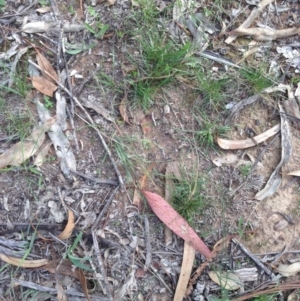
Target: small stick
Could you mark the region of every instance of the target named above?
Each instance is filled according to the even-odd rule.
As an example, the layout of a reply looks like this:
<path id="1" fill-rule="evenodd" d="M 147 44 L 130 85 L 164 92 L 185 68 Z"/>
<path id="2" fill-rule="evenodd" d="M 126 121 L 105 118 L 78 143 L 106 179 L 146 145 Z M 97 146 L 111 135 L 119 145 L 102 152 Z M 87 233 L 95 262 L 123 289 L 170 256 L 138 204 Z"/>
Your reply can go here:
<path id="1" fill-rule="evenodd" d="M 98 129 L 97 127 L 93 126 L 94 124 L 92 117 L 90 115 L 85 109 L 77 98 L 78 97 L 73 96 L 71 92 L 63 85 L 52 77 L 48 72 L 44 70 L 44 72 L 54 80 L 69 96 L 73 98 L 75 102 L 84 113 L 86 116 L 90 124 L 94 129 L 97 133 L 99 138 L 109 157 L 117 175 L 120 184 L 123 189 L 124 187 L 124 182 L 122 178 L 121 174 L 114 159 L 113 158 L 111 153 L 102 135 Z M 41 70 L 41 68 L 31 60 L 27 61 L 38 69 Z"/>
<path id="2" fill-rule="evenodd" d="M 111 203 L 113 199 L 113 198 L 119 189 L 120 187 L 120 185 L 119 184 L 111 194 L 108 200 L 107 200 L 105 205 L 98 216 L 91 229 L 93 231 L 95 230 L 99 222 L 106 212 Z"/>
<path id="3" fill-rule="evenodd" d="M 237 240 L 238 239 L 233 238 L 232 241 L 237 244 L 244 253 L 259 267 L 270 277 L 272 278 L 272 272 L 266 267 L 262 264 L 260 260 L 259 260 L 248 250 L 247 249 L 244 245 Z"/>
<path id="4" fill-rule="evenodd" d="M 101 256 L 99 247 L 98 242 L 96 235 L 94 231 L 92 231 L 93 243 L 94 248 L 95 252 L 95 254 L 98 260 L 98 264 L 105 284 L 107 288 L 107 292 L 109 299 L 109 300 L 113 301 L 114 300 L 109 283 L 106 275 L 103 263 Z"/>
<path id="5" fill-rule="evenodd" d="M 96 183 L 103 184 L 107 184 L 111 185 L 118 186 L 118 184 L 117 182 L 112 180 L 102 179 L 96 178 L 85 174 L 78 171 L 76 171 L 72 169 L 69 170 L 72 172 L 72 173 L 89 180 L 94 182 Z"/>
<path id="6" fill-rule="evenodd" d="M 152 251 L 150 239 L 149 222 L 148 218 L 145 214 L 144 220 L 145 218 L 144 223 L 145 227 L 144 229 L 145 233 L 146 249 L 146 253 L 145 268 L 148 269 L 151 263 L 152 259 Z"/>

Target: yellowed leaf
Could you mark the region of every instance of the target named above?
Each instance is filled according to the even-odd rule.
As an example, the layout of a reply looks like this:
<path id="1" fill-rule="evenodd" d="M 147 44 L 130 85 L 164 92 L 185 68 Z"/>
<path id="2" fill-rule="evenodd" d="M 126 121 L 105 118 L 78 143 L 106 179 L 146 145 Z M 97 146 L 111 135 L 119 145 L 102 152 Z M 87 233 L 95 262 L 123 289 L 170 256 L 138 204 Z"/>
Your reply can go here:
<path id="1" fill-rule="evenodd" d="M 0 168 L 3 168 L 9 165 L 16 166 L 21 164 L 29 158 L 34 155 L 43 143 L 45 138 L 45 132 L 49 130 L 51 126 L 55 123 L 55 118 L 50 118 L 41 126 L 32 132 L 32 134 L 22 141 L 18 142 L 9 149 L 4 152 L 0 157 Z"/>
<path id="2" fill-rule="evenodd" d="M 69 208 L 68 213 L 68 222 L 65 228 L 61 234 L 57 237 L 62 240 L 68 239 L 71 235 L 75 226 L 75 224 L 74 220 L 75 220 L 73 212 Z"/>
<path id="3" fill-rule="evenodd" d="M 33 76 L 32 79 L 32 84 L 35 89 L 47 96 L 52 97 L 54 92 L 57 88 L 57 86 L 45 78 L 43 77 L 37 76 Z"/>
<path id="4" fill-rule="evenodd" d="M 263 142 L 269 138 L 273 136 L 280 131 L 280 126 L 279 124 L 261 134 L 254 137 L 243 140 L 228 140 L 220 138 L 217 138 L 218 145 L 223 149 L 243 149 L 255 146 L 260 143 Z"/>
<path id="5" fill-rule="evenodd" d="M 12 265 L 14 266 L 26 268 L 36 268 L 41 267 L 47 264 L 48 263 L 48 259 L 30 260 L 25 260 L 21 258 L 18 258 L 10 256 L 5 255 L 0 253 L 0 259 L 7 263 Z"/>
<path id="6" fill-rule="evenodd" d="M 40 66 L 43 77 L 49 81 L 53 82 L 58 81 L 58 77 L 56 72 L 49 61 L 40 53 L 37 53 L 37 61 L 39 66 Z M 51 76 L 47 75 L 50 74 Z"/>
<path id="7" fill-rule="evenodd" d="M 175 295 L 173 300 L 176 301 L 182 301 L 185 296 L 191 273 L 195 257 L 195 250 L 191 245 L 186 242 L 184 244 L 184 250 L 183 257 L 179 279 L 176 288 Z"/>
<path id="8" fill-rule="evenodd" d="M 237 290 L 243 287 L 243 284 L 238 276 L 233 273 L 229 272 L 210 271 L 208 274 L 212 281 L 213 281 L 219 285 L 224 289 L 229 290 Z"/>

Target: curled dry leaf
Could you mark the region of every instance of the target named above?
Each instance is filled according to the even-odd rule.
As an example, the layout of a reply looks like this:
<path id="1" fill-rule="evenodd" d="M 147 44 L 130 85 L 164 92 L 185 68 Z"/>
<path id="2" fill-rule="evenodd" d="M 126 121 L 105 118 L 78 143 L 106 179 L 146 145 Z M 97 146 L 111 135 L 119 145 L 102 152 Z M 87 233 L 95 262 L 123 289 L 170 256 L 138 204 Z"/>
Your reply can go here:
<path id="1" fill-rule="evenodd" d="M 49 97 L 53 97 L 54 90 L 55 92 L 57 88 L 57 86 L 48 80 L 43 77 L 37 76 L 33 76 L 32 79 L 32 83 L 33 87 L 43 94 L 49 96 Z"/>
<path id="2" fill-rule="evenodd" d="M 58 81 L 58 77 L 56 72 L 49 61 L 40 53 L 37 53 L 37 61 L 39 66 L 40 66 L 43 77 L 49 81 L 52 82 Z M 51 76 L 47 75 L 50 74 Z"/>
<path id="3" fill-rule="evenodd" d="M 119 109 L 121 115 L 123 119 L 126 123 L 130 124 L 127 112 L 127 105 L 126 107 L 127 101 L 127 92 L 125 92 L 124 96 L 120 104 Z"/>
<path id="4" fill-rule="evenodd" d="M 229 290 L 237 290 L 243 287 L 243 284 L 239 277 L 233 273 L 229 272 L 210 271 L 208 274 L 212 281 L 213 281 L 219 285 L 224 289 Z"/>
<path id="5" fill-rule="evenodd" d="M 295 275 L 300 272 L 300 262 L 295 262 L 297 263 L 289 264 L 291 265 L 280 264 L 277 269 L 277 272 L 281 274 L 282 276 L 286 277 L 290 277 Z"/>
<path id="6" fill-rule="evenodd" d="M 173 301 L 182 301 L 185 296 L 185 295 L 189 281 L 195 257 L 195 250 L 191 245 L 186 242 L 184 244 L 184 250 L 183 257 L 179 279 L 176 288 L 175 295 Z"/>
<path id="7" fill-rule="evenodd" d="M 49 118 L 44 124 L 32 132 L 32 134 L 22 141 L 18 142 L 9 149 L 4 152 L 0 157 L 0 168 L 3 168 L 9 165 L 16 166 L 21 164 L 35 154 L 43 143 L 45 138 L 45 134 L 55 122 L 55 118 Z"/>
<path id="8" fill-rule="evenodd" d="M 62 240 L 68 239 L 71 235 L 75 226 L 75 224 L 74 220 L 75 220 L 73 212 L 69 208 L 68 213 L 68 222 L 65 228 L 61 234 L 57 237 Z"/>
<path id="9" fill-rule="evenodd" d="M 0 259 L 7 263 L 12 265 L 14 266 L 26 268 L 36 268 L 44 266 L 48 263 L 48 259 L 30 260 L 25 260 L 21 258 L 18 258 L 10 256 L 5 255 L 0 253 Z"/>
<path id="10" fill-rule="evenodd" d="M 217 138 L 218 145 L 223 149 L 229 149 L 233 150 L 236 149 L 243 149 L 255 146 L 260 143 L 264 141 L 278 133 L 280 129 L 280 125 L 279 124 L 261 134 L 254 137 L 243 140 L 228 140 L 220 138 Z"/>
<path id="11" fill-rule="evenodd" d="M 291 135 L 287 118 L 283 109 L 279 104 L 279 108 L 281 123 L 281 160 L 274 170 L 264 188 L 255 195 L 255 199 L 262 200 L 269 196 L 273 195 L 277 189 L 280 185 L 282 180 L 282 176 L 281 171 L 283 166 L 288 163 L 292 153 L 292 146 Z"/>
<path id="12" fill-rule="evenodd" d="M 159 195 L 158 194 L 143 190 L 143 193 L 153 211 L 163 223 L 169 227 L 172 231 L 183 239 L 192 246 L 209 260 L 212 258 L 212 253 L 196 233 L 189 225 L 184 218 L 177 213 L 174 208 Z"/>

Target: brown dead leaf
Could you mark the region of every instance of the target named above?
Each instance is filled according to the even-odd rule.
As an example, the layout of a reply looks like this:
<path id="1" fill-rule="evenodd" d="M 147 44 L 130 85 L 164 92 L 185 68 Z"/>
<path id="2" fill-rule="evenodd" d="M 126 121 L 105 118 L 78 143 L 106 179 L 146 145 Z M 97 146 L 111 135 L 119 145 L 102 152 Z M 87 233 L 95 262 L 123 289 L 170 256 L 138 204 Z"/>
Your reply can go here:
<path id="1" fill-rule="evenodd" d="M 50 97 L 53 97 L 54 90 L 55 92 L 57 88 L 57 86 L 43 77 L 37 76 L 33 76 L 32 79 L 32 83 L 33 87 L 43 94 Z"/>
<path id="2" fill-rule="evenodd" d="M 123 119 L 126 123 L 131 124 L 129 121 L 127 111 L 127 103 L 126 105 L 127 101 L 127 92 L 125 92 L 124 96 L 120 104 L 119 109 L 121 115 Z"/>
<path id="3" fill-rule="evenodd" d="M 175 233 L 191 245 L 199 252 L 209 260 L 212 258 L 212 253 L 196 233 L 189 225 L 184 218 L 177 213 L 175 209 L 158 194 L 143 190 L 143 193 L 153 211 L 165 225 L 166 225 Z"/>
<path id="4" fill-rule="evenodd" d="M 84 272 L 80 269 L 78 269 L 79 280 L 81 284 L 83 291 L 87 300 L 90 301 L 91 301 L 88 293 L 87 283 L 86 278 Z"/>
<path id="5" fill-rule="evenodd" d="M 14 266 L 26 268 L 36 268 L 44 266 L 48 263 L 48 259 L 30 260 L 25 260 L 21 258 L 18 258 L 10 256 L 5 255 L 0 253 L 0 259 L 7 263 L 12 265 Z"/>
<path id="6" fill-rule="evenodd" d="M 18 166 L 35 154 L 43 143 L 45 138 L 45 132 L 49 130 L 51 126 L 55 123 L 55 118 L 49 118 L 44 124 L 33 131 L 31 135 L 27 137 L 24 141 L 20 141 L 4 152 L 0 157 L 0 168 L 3 168 L 9 165 Z"/>
<path id="7" fill-rule="evenodd" d="M 58 81 L 58 77 L 56 72 L 49 61 L 40 53 L 37 53 L 37 61 L 39 66 L 40 66 L 43 77 L 49 81 L 52 82 Z M 51 76 L 47 75 L 50 74 Z"/>
<path id="8" fill-rule="evenodd" d="M 182 301 L 185 296 L 190 277 L 194 262 L 195 256 L 195 249 L 189 244 L 185 241 L 184 245 L 184 249 L 183 258 L 181 266 L 181 270 L 178 282 L 176 288 L 175 295 L 173 300 L 176 301 Z"/>
<path id="9" fill-rule="evenodd" d="M 88 301 L 90 301 L 90 300 L 87 287 L 86 280 L 84 273 L 81 269 L 77 268 L 74 269 L 74 268 L 71 261 L 67 259 L 60 260 L 59 258 L 58 260 L 53 260 L 49 262 L 44 266 L 43 267 L 51 273 L 55 274 L 56 273 L 73 277 L 79 280 L 80 282 L 85 295 Z"/>
<path id="10" fill-rule="evenodd" d="M 270 129 L 252 138 L 250 138 L 243 140 L 228 140 L 220 138 L 217 138 L 218 145 L 223 149 L 243 149 L 255 146 L 260 143 L 261 143 L 269 138 L 273 136 L 280 131 L 280 124 L 278 124 Z"/>
<path id="11" fill-rule="evenodd" d="M 74 215 L 72 211 L 73 210 L 68 209 L 68 222 L 65 228 L 61 234 L 57 237 L 62 240 L 68 239 L 71 235 L 75 226 L 75 224 L 74 219 L 75 221 Z"/>
<path id="12" fill-rule="evenodd" d="M 145 136 L 149 136 L 152 132 L 152 120 L 150 116 L 149 115 L 145 116 L 141 121 L 140 124 L 142 128 L 142 130 Z"/>

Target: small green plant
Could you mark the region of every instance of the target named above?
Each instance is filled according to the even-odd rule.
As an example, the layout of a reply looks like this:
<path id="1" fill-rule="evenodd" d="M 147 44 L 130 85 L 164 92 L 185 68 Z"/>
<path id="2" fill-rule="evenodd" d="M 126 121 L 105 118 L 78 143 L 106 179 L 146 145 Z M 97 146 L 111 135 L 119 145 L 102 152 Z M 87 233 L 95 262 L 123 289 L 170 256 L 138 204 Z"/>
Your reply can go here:
<path id="1" fill-rule="evenodd" d="M 219 125 L 210 120 L 206 114 L 202 113 L 200 113 L 200 120 L 197 119 L 199 124 L 199 126 L 201 129 L 195 132 L 195 138 L 198 143 L 201 147 L 205 147 L 206 149 L 210 149 L 215 147 L 215 138 L 224 136 L 229 132 L 230 128 L 231 127 L 227 126 Z"/>
<path id="2" fill-rule="evenodd" d="M 89 271 L 93 271 L 91 268 L 84 264 L 82 263 L 85 261 L 90 259 L 90 257 L 79 258 L 79 257 L 73 255 L 73 252 L 77 246 L 82 237 L 83 233 L 81 231 L 77 236 L 73 244 L 69 247 L 67 251 L 66 256 L 74 265 L 75 266 L 81 269 Z"/>
<path id="3" fill-rule="evenodd" d="M 209 103 L 212 107 L 217 108 L 219 104 L 223 102 L 225 99 L 224 92 L 228 78 L 216 79 L 202 71 L 198 71 L 197 73 L 196 71 L 196 77 L 199 84 L 199 90 L 202 95 L 204 103 Z"/>
<path id="4" fill-rule="evenodd" d="M 38 1 L 41 6 L 48 6 L 50 3 L 50 1 L 48 0 L 40 0 Z"/>
<path id="5" fill-rule="evenodd" d="M 3 12 L 6 5 L 6 1 L 4 0 L 0 0 L 0 11 L 2 11 Z"/>
<path id="6" fill-rule="evenodd" d="M 247 177 L 251 169 L 251 163 L 247 164 L 241 165 L 239 167 L 239 170 L 244 178 Z"/>
<path id="7" fill-rule="evenodd" d="M 100 22 L 96 22 L 96 23 L 93 27 L 86 23 L 84 23 L 84 25 L 88 31 L 89 31 L 93 34 L 95 38 L 103 38 L 103 37 L 109 28 L 109 25 L 105 24 L 103 24 Z"/>
<path id="8" fill-rule="evenodd" d="M 153 103 L 153 98 L 155 93 L 158 89 L 174 80 L 176 74 L 180 73 L 185 67 L 184 64 L 185 57 L 190 47 L 190 42 L 183 46 L 178 47 L 171 41 L 165 42 L 165 38 L 159 33 L 149 31 L 149 34 L 141 37 L 138 41 L 142 48 L 142 63 L 139 67 L 139 71 L 135 73 L 135 78 L 130 81 L 134 91 L 134 93 L 132 101 L 134 106 L 142 107 L 145 110 L 149 108 Z"/>
<path id="9" fill-rule="evenodd" d="M 201 191 L 204 185 L 204 179 L 197 177 L 192 183 L 189 181 L 184 179 L 179 181 L 175 184 L 175 188 L 172 197 L 172 202 L 171 200 L 172 205 L 177 211 L 182 216 L 187 220 L 189 224 L 193 224 L 194 216 L 202 213 L 206 206 L 206 199 L 201 195 Z"/>
<path id="10" fill-rule="evenodd" d="M 47 109 L 50 109 L 54 107 L 54 103 L 50 100 L 50 97 L 46 96 L 44 96 L 45 106 Z"/>
<path id="11" fill-rule="evenodd" d="M 264 75 L 263 68 L 264 67 L 260 67 L 262 68 L 256 69 L 251 68 L 241 69 L 241 75 L 244 80 L 245 80 L 246 84 L 250 86 L 254 94 L 262 91 L 264 89 L 271 86 L 272 85 L 272 81 Z"/>

